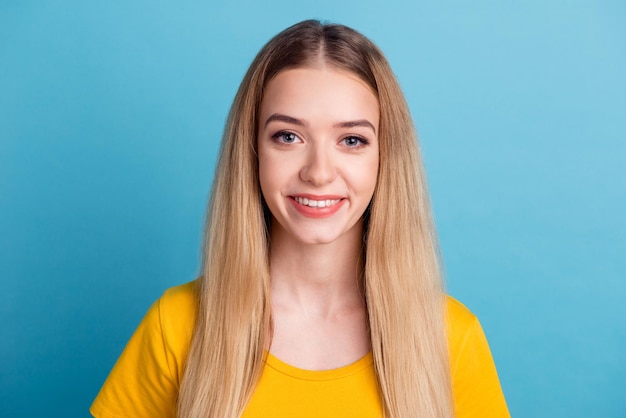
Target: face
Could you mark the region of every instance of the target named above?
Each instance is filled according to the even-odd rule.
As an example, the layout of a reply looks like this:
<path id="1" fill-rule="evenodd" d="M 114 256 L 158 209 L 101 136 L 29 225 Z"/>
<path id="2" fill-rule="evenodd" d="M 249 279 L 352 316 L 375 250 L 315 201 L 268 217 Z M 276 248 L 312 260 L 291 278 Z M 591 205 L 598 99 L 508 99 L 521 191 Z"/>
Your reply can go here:
<path id="1" fill-rule="evenodd" d="M 376 96 L 366 84 L 352 73 L 326 67 L 283 70 L 267 84 L 260 108 L 258 132 L 258 152 L 260 185 L 265 200 L 273 216 L 272 240 L 278 233 L 303 244 L 326 244 L 344 240 L 362 240 L 362 216 L 371 200 L 376 185 L 379 160 L 379 105 Z"/>

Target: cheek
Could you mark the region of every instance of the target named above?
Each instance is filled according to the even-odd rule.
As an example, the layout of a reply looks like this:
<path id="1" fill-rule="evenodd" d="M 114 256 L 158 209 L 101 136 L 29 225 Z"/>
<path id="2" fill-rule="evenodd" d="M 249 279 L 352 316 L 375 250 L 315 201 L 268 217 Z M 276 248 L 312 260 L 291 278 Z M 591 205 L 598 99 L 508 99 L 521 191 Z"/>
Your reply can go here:
<path id="1" fill-rule="evenodd" d="M 265 155 L 261 152 L 259 152 L 259 181 L 262 194 L 267 203 L 267 201 L 270 196 L 272 192 L 274 182 L 272 176 L 273 172 L 271 163 Z"/>
<path id="2" fill-rule="evenodd" d="M 263 197 L 265 197 L 266 193 L 266 186 L 268 179 L 268 175 L 270 172 L 268 169 L 269 163 L 267 160 L 267 156 L 263 149 L 260 143 L 257 149 L 258 167 L 258 175 L 259 183 Z"/>
<path id="3" fill-rule="evenodd" d="M 368 191 L 370 193 L 370 197 L 372 196 L 376 186 L 378 180 L 378 176 L 379 162 L 378 155 L 377 157 L 372 159 L 364 168 L 362 172 L 362 177 L 361 181 L 363 189 Z"/>
<path id="4" fill-rule="evenodd" d="M 286 189 L 293 175 L 289 162 L 269 150 L 269 152 L 263 152 L 263 150 L 259 150 L 259 182 L 262 194 L 268 206 L 273 207 L 277 198 L 279 198 Z"/>

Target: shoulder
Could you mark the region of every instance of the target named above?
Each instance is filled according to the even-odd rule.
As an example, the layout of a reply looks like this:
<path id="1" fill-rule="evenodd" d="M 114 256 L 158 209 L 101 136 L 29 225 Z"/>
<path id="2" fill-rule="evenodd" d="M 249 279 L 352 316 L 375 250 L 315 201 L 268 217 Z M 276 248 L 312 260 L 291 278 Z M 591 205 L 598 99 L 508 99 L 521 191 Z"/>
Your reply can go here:
<path id="1" fill-rule="evenodd" d="M 162 321 L 166 320 L 173 323 L 194 324 L 198 305 L 199 292 L 198 290 L 199 286 L 198 279 L 190 282 L 169 288 L 162 295 L 157 302 L 158 307 Z"/>
<path id="2" fill-rule="evenodd" d="M 446 321 L 448 344 L 452 365 L 453 366 L 459 355 L 463 351 L 467 344 L 477 339 L 484 338 L 478 318 L 463 304 L 459 301 L 451 296 L 446 296 Z"/>
<path id="3" fill-rule="evenodd" d="M 446 320 L 448 343 L 451 357 L 453 361 L 458 353 L 471 341 L 484 338 L 483 332 L 479 320 L 475 314 L 469 310 L 466 306 L 456 299 L 450 296 L 446 296 Z"/>
<path id="4" fill-rule="evenodd" d="M 458 337 L 478 322 L 478 318 L 463 304 L 459 301 L 451 296 L 447 295 L 445 304 L 446 312 L 446 321 L 448 336 L 449 340 Z"/>
<path id="5" fill-rule="evenodd" d="M 182 378 L 186 359 L 192 337 L 198 303 L 198 285 L 196 281 L 168 289 L 150 308 L 134 333 L 109 375 L 92 406 L 91 411 L 97 417 L 122 416 L 145 417 L 174 417 L 176 413 L 176 399 Z"/>
<path id="6" fill-rule="evenodd" d="M 199 293 L 199 286 L 198 279 L 190 282 L 167 289 L 152 308 L 157 310 L 163 339 L 167 350 L 176 355 L 178 368 L 182 368 L 182 364 L 186 356 L 191 341 L 197 313 Z"/>
<path id="7" fill-rule="evenodd" d="M 497 372 L 488 343 L 478 318 L 470 310 L 457 300 L 448 296 L 446 302 L 446 319 L 449 355 L 456 417 L 510 417 L 501 388 Z"/>
<path id="8" fill-rule="evenodd" d="M 475 315 L 463 304 L 459 301 L 451 296 L 447 295 L 446 298 L 446 302 L 447 316 L 449 321 L 453 321 L 455 323 L 471 323 L 477 319 Z"/>

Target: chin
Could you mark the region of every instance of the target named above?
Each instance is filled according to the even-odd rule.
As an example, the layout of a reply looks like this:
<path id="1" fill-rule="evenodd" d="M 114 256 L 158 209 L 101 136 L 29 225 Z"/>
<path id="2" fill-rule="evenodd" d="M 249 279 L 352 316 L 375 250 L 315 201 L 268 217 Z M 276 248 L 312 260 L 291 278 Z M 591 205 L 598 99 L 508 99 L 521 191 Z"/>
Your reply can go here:
<path id="1" fill-rule="evenodd" d="M 331 244 L 336 243 L 340 241 L 340 237 L 336 236 L 308 236 L 304 237 L 296 237 L 297 241 L 305 245 L 327 245 Z"/>
<path id="2" fill-rule="evenodd" d="M 318 227 L 308 231 L 304 230 L 293 231 L 292 235 L 295 240 L 306 245 L 320 245 L 343 244 L 353 243 L 354 240 L 360 240 L 361 238 L 359 234 L 357 237 L 357 230 L 353 227 L 347 230 L 341 230 L 335 227 L 321 228 Z"/>

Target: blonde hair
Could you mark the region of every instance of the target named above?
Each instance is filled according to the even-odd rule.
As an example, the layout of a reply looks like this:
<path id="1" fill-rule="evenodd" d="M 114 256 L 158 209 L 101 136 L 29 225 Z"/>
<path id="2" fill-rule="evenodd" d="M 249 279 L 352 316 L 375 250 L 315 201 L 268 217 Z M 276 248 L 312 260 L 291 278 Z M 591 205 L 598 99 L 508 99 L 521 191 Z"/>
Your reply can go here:
<path id="1" fill-rule="evenodd" d="M 198 313 L 192 342 L 179 395 L 178 412 L 180 418 L 213 417 L 235 418 L 241 415 L 254 390 L 263 368 L 263 355 L 271 337 L 271 321 L 269 295 L 268 223 L 271 215 L 264 204 L 259 185 L 256 151 L 257 112 L 267 83 L 281 70 L 309 65 L 320 60 L 339 69 L 350 71 L 366 82 L 377 95 L 380 107 L 380 160 L 378 181 L 372 202 L 365 216 L 364 285 L 375 367 L 386 416 L 391 418 L 422 417 L 452 417 L 453 413 L 444 316 L 444 298 L 439 269 L 437 245 L 422 164 L 408 107 L 389 65 L 380 50 L 364 36 L 347 27 L 310 20 L 298 23 L 278 34 L 263 47 L 251 65 L 240 86 L 228 117 L 208 213 L 203 274 L 200 284 Z"/>

